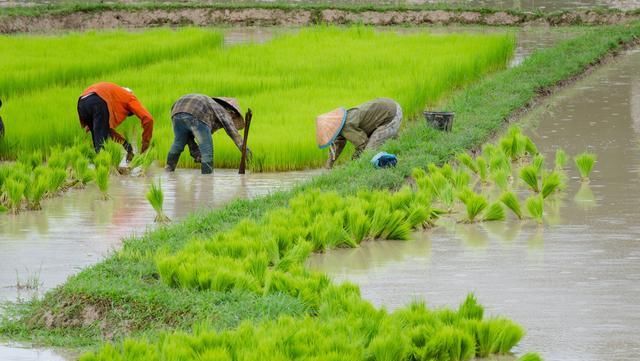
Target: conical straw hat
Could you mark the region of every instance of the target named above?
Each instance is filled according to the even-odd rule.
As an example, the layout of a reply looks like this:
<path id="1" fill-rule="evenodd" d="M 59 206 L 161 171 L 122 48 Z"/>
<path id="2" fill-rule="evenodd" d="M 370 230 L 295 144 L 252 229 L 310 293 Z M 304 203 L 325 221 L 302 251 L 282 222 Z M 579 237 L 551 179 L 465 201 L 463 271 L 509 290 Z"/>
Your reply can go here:
<path id="1" fill-rule="evenodd" d="M 213 97 L 211 98 L 224 107 L 228 110 L 230 110 L 230 114 L 232 115 L 232 119 L 237 129 L 243 129 L 245 125 L 245 122 L 237 100 L 238 99 L 226 97 Z"/>
<path id="2" fill-rule="evenodd" d="M 330 112 L 317 116 L 316 121 L 316 137 L 319 148 L 324 148 L 332 144 L 341 131 L 345 124 L 347 111 L 343 108 L 339 108 Z"/>

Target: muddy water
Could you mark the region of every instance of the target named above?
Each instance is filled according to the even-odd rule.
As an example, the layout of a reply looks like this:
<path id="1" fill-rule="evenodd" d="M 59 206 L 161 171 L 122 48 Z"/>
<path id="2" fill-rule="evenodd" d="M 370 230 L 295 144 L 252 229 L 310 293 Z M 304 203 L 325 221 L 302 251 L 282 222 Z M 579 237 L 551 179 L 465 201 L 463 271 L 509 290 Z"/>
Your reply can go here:
<path id="1" fill-rule="evenodd" d="M 141 234 L 148 229 L 154 227 L 153 221 L 155 213 L 145 198 L 149 183 L 157 177 L 112 177 L 109 193 L 111 197 L 108 201 L 102 200 L 97 188 L 92 185 L 83 190 L 72 190 L 60 197 L 51 199 L 44 202 L 42 211 L 26 212 L 16 215 L 0 215 L 0 301 L 28 298 L 39 294 L 61 283 L 69 276 L 84 267 L 95 263 L 121 244 L 122 238 Z M 165 195 L 165 211 L 172 220 L 178 221 L 190 213 L 222 206 L 235 198 L 252 198 L 289 187 L 318 173 L 318 171 L 248 174 L 240 177 L 235 170 L 216 170 L 214 177 L 201 176 L 197 170 L 183 170 L 170 174 L 157 170 Z"/>
<path id="2" fill-rule="evenodd" d="M 565 198 L 547 203 L 545 224 L 541 228 L 532 222 L 466 225 L 453 222 L 416 236 L 413 241 L 368 243 L 359 249 L 334 251 L 313 257 L 309 264 L 315 269 L 326 271 L 335 279 L 353 281 L 361 286 L 363 296 L 376 304 L 394 309 L 416 298 L 424 298 L 432 306 L 455 306 L 472 290 L 492 315 L 504 315 L 522 324 L 528 333 L 515 352 L 538 351 L 549 361 L 637 360 L 640 349 L 638 330 L 640 323 L 640 206 L 640 51 L 634 51 L 581 81 L 529 115 L 524 122 L 538 126 L 529 132 L 550 160 L 556 148 L 561 146 L 571 155 L 588 149 L 599 156 L 590 184 L 581 185 L 575 170 L 568 170 L 571 177 Z"/>

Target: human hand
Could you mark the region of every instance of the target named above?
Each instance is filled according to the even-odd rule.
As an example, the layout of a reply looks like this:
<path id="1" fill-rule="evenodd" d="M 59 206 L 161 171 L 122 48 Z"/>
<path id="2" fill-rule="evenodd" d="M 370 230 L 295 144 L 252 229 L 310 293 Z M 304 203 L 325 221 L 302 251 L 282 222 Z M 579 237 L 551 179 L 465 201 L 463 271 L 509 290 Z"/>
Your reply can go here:
<path id="1" fill-rule="evenodd" d="M 143 141 L 141 149 L 141 153 L 145 153 L 148 149 L 150 145 L 149 142 L 145 142 Z"/>
<path id="2" fill-rule="evenodd" d="M 85 125 L 84 128 L 85 132 L 88 133 L 90 132 L 90 130 L 89 126 Z"/>
<path id="3" fill-rule="evenodd" d="M 134 156 L 134 155 L 133 151 L 127 151 L 126 160 L 127 163 L 131 162 L 133 160 Z"/>

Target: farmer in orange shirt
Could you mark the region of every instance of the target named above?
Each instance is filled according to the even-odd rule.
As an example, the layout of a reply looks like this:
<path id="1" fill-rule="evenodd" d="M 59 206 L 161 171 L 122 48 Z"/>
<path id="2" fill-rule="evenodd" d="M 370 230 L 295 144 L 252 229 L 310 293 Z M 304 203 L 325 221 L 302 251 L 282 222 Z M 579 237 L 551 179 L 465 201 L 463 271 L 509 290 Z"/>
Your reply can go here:
<path id="1" fill-rule="evenodd" d="M 145 152 L 148 148 L 151 140 L 154 120 L 151 115 L 138 100 L 131 90 L 109 82 L 101 82 L 90 86 L 82 93 L 78 101 L 78 113 L 81 125 L 87 132 L 91 132 L 95 151 L 99 152 L 102 148 L 104 143 L 109 137 L 123 146 L 127 152 L 127 162 L 133 158 L 133 149 L 130 143 L 114 129 L 128 117 L 135 114 L 140 120 L 143 130 L 141 152 Z"/>

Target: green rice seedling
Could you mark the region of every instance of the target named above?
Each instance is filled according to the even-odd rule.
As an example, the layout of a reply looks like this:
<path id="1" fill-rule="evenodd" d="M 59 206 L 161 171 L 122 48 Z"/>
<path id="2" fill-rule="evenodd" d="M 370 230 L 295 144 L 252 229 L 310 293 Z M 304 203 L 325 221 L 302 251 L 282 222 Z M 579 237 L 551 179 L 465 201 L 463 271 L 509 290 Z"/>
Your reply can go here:
<path id="1" fill-rule="evenodd" d="M 496 203 L 491 204 L 487 209 L 483 217 L 483 221 L 500 221 L 505 220 L 506 216 L 504 209 L 500 203 L 496 202 Z"/>
<path id="2" fill-rule="evenodd" d="M 529 213 L 532 218 L 536 219 L 538 223 L 543 223 L 543 208 L 544 200 L 541 195 L 530 196 L 526 201 L 526 206 Z"/>
<path id="3" fill-rule="evenodd" d="M 360 209 L 348 209 L 345 214 L 346 216 L 345 225 L 346 223 L 346 229 L 350 235 L 353 240 L 355 244 L 359 244 L 366 239 L 369 234 L 370 229 L 370 225 L 369 220 L 365 213 Z"/>
<path id="4" fill-rule="evenodd" d="M 413 168 L 412 171 L 412 178 L 417 181 L 423 179 L 427 177 L 427 173 L 423 169 L 419 168 Z"/>
<path id="5" fill-rule="evenodd" d="M 528 137 L 526 137 L 526 141 L 525 148 L 526 152 L 531 156 L 535 156 L 539 154 L 537 147 L 533 141 Z"/>
<path id="6" fill-rule="evenodd" d="M 26 153 L 20 153 L 17 158 L 18 162 L 23 164 L 29 168 L 29 169 L 33 169 L 39 165 L 43 164 L 43 158 L 42 154 L 40 150 L 35 150 L 30 153 L 24 152 Z"/>
<path id="7" fill-rule="evenodd" d="M 83 157 L 76 160 L 73 167 L 74 172 L 74 176 L 81 186 L 85 186 L 87 184 L 92 181 L 95 176 L 95 174 L 93 170 L 89 168 L 89 161 Z"/>
<path id="8" fill-rule="evenodd" d="M 538 177 L 536 168 L 532 165 L 524 166 L 520 171 L 520 177 L 529 187 L 533 192 L 538 193 L 540 192 Z"/>
<path id="9" fill-rule="evenodd" d="M 409 229 L 414 229 L 419 227 L 423 227 L 426 225 L 430 224 L 431 212 L 429 207 L 418 205 L 414 205 L 408 210 L 408 214 L 406 218 L 406 223 L 407 221 Z"/>
<path id="10" fill-rule="evenodd" d="M 103 199 L 105 200 L 109 199 L 108 191 L 109 189 L 109 168 L 102 166 L 98 166 L 95 171 L 96 183 L 98 187 L 102 194 Z"/>
<path id="11" fill-rule="evenodd" d="M 477 164 L 473 159 L 468 153 L 460 153 L 456 158 L 458 159 L 459 163 L 465 166 L 474 173 L 478 173 L 479 172 Z"/>
<path id="12" fill-rule="evenodd" d="M 425 352 L 422 359 L 429 360 L 443 360 L 460 361 L 469 360 L 475 353 L 475 342 L 472 336 L 465 332 L 451 326 L 446 326 L 434 333 L 425 346 Z"/>
<path id="13" fill-rule="evenodd" d="M 482 320 L 484 313 L 484 307 L 477 302 L 477 299 L 473 293 L 469 293 L 466 298 L 464 302 L 460 305 L 458 311 L 458 315 L 462 318 L 472 320 Z"/>
<path id="14" fill-rule="evenodd" d="M 556 150 L 555 157 L 555 168 L 556 170 L 560 170 L 564 169 L 567 163 L 567 155 L 565 151 L 560 148 Z"/>
<path id="15" fill-rule="evenodd" d="M 596 161 L 596 155 L 594 154 L 585 152 L 578 155 L 574 158 L 575 163 L 580 173 L 582 181 L 589 181 L 589 176 L 593 169 L 594 165 Z"/>
<path id="16" fill-rule="evenodd" d="M 52 169 L 49 175 L 49 187 L 47 191 L 51 193 L 57 192 L 66 186 L 67 174 L 66 170 L 58 168 L 52 168 Z"/>
<path id="17" fill-rule="evenodd" d="M 507 135 L 502 138 L 499 142 L 500 147 L 506 156 L 507 155 L 513 162 L 523 157 L 526 151 L 528 137 L 524 136 L 518 128 L 512 126 L 509 130 Z"/>
<path id="18" fill-rule="evenodd" d="M 101 167 L 105 167 L 108 169 L 110 168 L 112 163 L 111 159 L 111 155 L 107 152 L 99 152 L 94 159 L 94 164 L 96 168 Z"/>
<path id="19" fill-rule="evenodd" d="M 454 175 L 454 170 L 452 166 L 448 163 L 445 163 L 439 170 L 442 175 L 447 179 L 451 181 L 453 179 Z"/>
<path id="20" fill-rule="evenodd" d="M 451 178 L 451 183 L 454 189 L 458 191 L 465 188 L 469 186 L 471 180 L 471 176 L 468 173 L 461 169 L 460 169 L 453 171 Z"/>
<path id="21" fill-rule="evenodd" d="M 561 187 L 562 182 L 560 174 L 556 171 L 555 171 L 543 177 L 541 195 L 545 198 L 552 194 Z"/>
<path id="22" fill-rule="evenodd" d="M 509 182 L 510 174 L 507 170 L 503 169 L 499 169 L 492 173 L 492 179 L 496 186 L 503 191 L 507 190 L 509 186 Z"/>
<path id="23" fill-rule="evenodd" d="M 50 168 L 61 169 L 66 169 L 66 161 L 64 155 L 64 154 L 60 148 L 54 148 L 51 152 L 47 159 L 47 164 Z"/>
<path id="24" fill-rule="evenodd" d="M 543 359 L 539 354 L 535 353 L 527 353 L 516 360 L 519 361 L 543 361 Z"/>
<path id="25" fill-rule="evenodd" d="M 26 192 L 26 197 L 28 201 L 28 208 L 32 210 L 37 210 L 41 209 L 41 201 L 50 186 L 49 173 L 44 173 L 33 180 L 29 186 Z"/>
<path id="26" fill-rule="evenodd" d="M 500 170 L 505 170 L 510 173 L 511 171 L 511 162 L 506 153 L 499 148 L 497 148 L 491 155 L 489 159 L 489 167 L 491 172 L 493 173 Z"/>
<path id="27" fill-rule="evenodd" d="M 15 214 L 19 213 L 25 190 L 25 184 L 21 182 L 14 179 L 7 179 L 3 185 L 3 191 L 9 200 L 9 204 L 11 211 Z"/>
<path id="28" fill-rule="evenodd" d="M 478 215 L 484 211 L 488 205 L 488 203 L 485 197 L 481 195 L 473 193 L 473 194 L 469 196 L 466 200 L 465 204 L 467 213 L 467 222 L 473 223 Z"/>
<path id="29" fill-rule="evenodd" d="M 500 200 L 500 201 L 516 215 L 518 219 L 522 219 L 523 215 L 521 210 L 520 203 L 518 199 L 513 192 L 507 191 L 501 195 Z"/>
<path id="30" fill-rule="evenodd" d="M 166 216 L 163 211 L 163 204 L 164 198 L 160 178 L 157 184 L 154 182 L 152 182 L 149 189 L 146 194 L 147 199 L 153 208 L 156 212 L 156 216 L 154 221 L 158 223 L 165 223 L 170 221 L 169 217 Z"/>
<path id="31" fill-rule="evenodd" d="M 104 142 L 102 152 L 106 152 L 110 157 L 110 165 L 112 169 L 117 170 L 123 158 L 124 154 L 124 150 L 122 146 L 112 140 L 107 140 L 109 141 Z"/>
<path id="32" fill-rule="evenodd" d="M 486 161 L 484 157 L 480 156 L 476 158 L 476 162 L 478 170 L 478 175 L 482 183 L 484 184 L 488 183 L 489 177 L 489 169 Z"/>
<path id="33" fill-rule="evenodd" d="M 483 157 L 490 160 L 493 154 L 497 149 L 496 145 L 495 145 L 491 143 L 487 143 L 482 146 L 482 151 L 481 153 Z"/>
<path id="34" fill-rule="evenodd" d="M 532 161 L 531 164 L 534 168 L 536 170 L 536 174 L 539 176 L 541 175 L 544 168 L 544 164 L 545 158 L 542 154 L 538 154 L 534 156 Z"/>
<path id="35" fill-rule="evenodd" d="M 152 147 L 144 153 L 135 155 L 129 164 L 131 169 L 139 168 L 142 173 L 147 173 L 146 172 L 152 164 L 155 158 L 155 151 Z"/>

